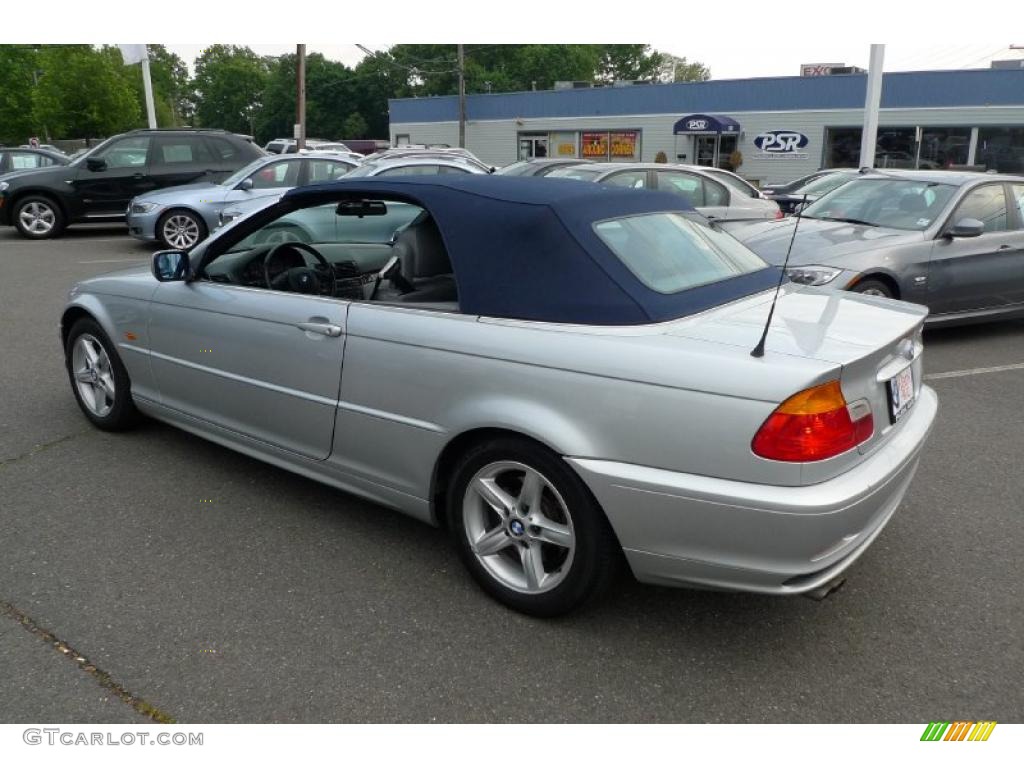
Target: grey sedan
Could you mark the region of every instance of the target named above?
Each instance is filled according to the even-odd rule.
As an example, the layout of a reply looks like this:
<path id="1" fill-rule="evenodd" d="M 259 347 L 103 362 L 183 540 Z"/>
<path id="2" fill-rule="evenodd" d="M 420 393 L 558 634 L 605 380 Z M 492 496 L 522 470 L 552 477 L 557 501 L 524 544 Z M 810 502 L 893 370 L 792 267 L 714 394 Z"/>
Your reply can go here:
<path id="1" fill-rule="evenodd" d="M 782 264 L 792 241 L 788 275 L 797 282 L 910 301 L 929 306 L 929 324 L 951 324 L 1024 314 L 1024 177 L 945 171 L 865 172 L 807 207 L 801 216 L 774 223 L 725 223 L 727 230 L 770 263 Z"/>
<path id="2" fill-rule="evenodd" d="M 71 388 L 85 416 L 100 429 L 121 430 L 144 413 L 260 459 L 449 529 L 464 565 L 487 593 L 515 609 L 544 617 L 563 613 L 600 593 L 624 562 L 640 581 L 786 595 L 827 593 L 880 534 L 908 490 L 937 409 L 936 394 L 923 383 L 921 329 L 926 310 L 916 305 L 790 284 L 775 298 L 779 272 L 698 215 L 679 196 L 567 181 L 465 174 L 402 179 L 358 178 L 291 190 L 277 203 L 227 225 L 193 249 L 156 253 L 152 264 L 82 281 L 72 289 L 59 326 Z M 303 226 L 310 241 L 271 241 L 269 232 Z M 763 354 L 750 354 L 775 307 Z"/>
<path id="3" fill-rule="evenodd" d="M 680 196 L 703 215 L 711 219 L 733 220 L 738 219 L 782 219 L 780 208 L 775 202 L 763 198 L 753 187 L 731 173 L 729 182 L 723 178 L 724 171 L 710 171 L 694 166 L 647 163 L 626 164 L 618 163 L 595 163 L 558 168 L 547 174 L 547 178 L 569 178 L 637 189 L 657 189 Z"/>
<path id="4" fill-rule="evenodd" d="M 330 153 L 319 154 L 311 152 L 299 155 L 261 157 L 236 172 L 220 184 L 202 183 L 172 187 L 147 193 L 134 198 L 128 207 L 127 222 L 130 234 L 138 239 L 158 240 L 166 247 L 185 249 L 192 248 L 218 226 L 220 213 L 228 206 L 279 196 L 290 188 L 332 180 L 342 177 L 358 165 L 357 161 Z"/>

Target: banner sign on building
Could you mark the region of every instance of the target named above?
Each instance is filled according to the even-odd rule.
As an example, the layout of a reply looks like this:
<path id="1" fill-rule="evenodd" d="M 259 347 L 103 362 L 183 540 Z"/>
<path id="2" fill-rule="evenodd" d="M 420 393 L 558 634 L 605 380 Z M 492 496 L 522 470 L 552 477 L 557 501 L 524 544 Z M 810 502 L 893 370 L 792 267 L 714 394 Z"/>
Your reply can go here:
<path id="1" fill-rule="evenodd" d="M 636 158 L 638 153 L 638 141 L 639 135 L 638 131 L 620 131 L 610 133 L 610 154 L 612 159 L 625 160 L 632 160 Z"/>
<path id="2" fill-rule="evenodd" d="M 833 68 L 841 68 L 846 65 L 843 63 L 815 63 L 813 64 L 803 64 L 800 68 L 800 76 L 804 77 L 815 76 L 821 76 L 828 75 L 832 73 Z"/>
<path id="3" fill-rule="evenodd" d="M 609 154 L 609 134 L 606 132 L 583 132 L 581 135 L 581 157 L 589 159 L 607 159 Z"/>

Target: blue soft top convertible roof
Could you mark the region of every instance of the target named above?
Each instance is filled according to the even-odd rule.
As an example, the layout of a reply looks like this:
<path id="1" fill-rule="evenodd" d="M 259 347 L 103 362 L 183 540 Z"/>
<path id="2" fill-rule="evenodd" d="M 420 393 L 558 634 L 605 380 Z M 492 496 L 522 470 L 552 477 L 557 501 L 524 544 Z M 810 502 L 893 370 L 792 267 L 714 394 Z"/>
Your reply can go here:
<path id="1" fill-rule="evenodd" d="M 353 197 L 402 201 L 415 204 L 429 211 L 437 223 L 454 268 L 461 310 L 468 314 L 552 322 L 610 325 L 640 324 L 668 320 L 692 314 L 774 286 L 778 272 L 770 268 L 670 295 L 661 294 L 644 285 L 596 235 L 592 224 L 610 218 L 660 211 L 689 212 L 693 210 L 681 197 L 669 193 L 628 189 L 568 179 L 479 175 L 440 175 L 436 176 L 389 178 L 363 177 L 292 189 L 281 202 L 296 208 Z"/>

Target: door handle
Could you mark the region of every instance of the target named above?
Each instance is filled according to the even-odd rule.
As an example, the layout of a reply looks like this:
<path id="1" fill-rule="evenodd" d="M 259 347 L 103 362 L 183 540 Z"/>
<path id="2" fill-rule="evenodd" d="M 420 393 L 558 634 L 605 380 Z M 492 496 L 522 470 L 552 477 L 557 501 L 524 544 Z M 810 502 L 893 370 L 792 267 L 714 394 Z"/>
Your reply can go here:
<path id="1" fill-rule="evenodd" d="M 1005 244 L 1001 245 L 1000 245 L 998 249 L 996 249 L 1000 251 L 1009 250 L 1013 247 L 1012 246 Z"/>
<path id="2" fill-rule="evenodd" d="M 310 322 L 297 323 L 297 327 L 307 332 L 315 333 L 331 337 L 338 337 L 342 335 L 343 330 L 341 326 L 328 323 Z"/>

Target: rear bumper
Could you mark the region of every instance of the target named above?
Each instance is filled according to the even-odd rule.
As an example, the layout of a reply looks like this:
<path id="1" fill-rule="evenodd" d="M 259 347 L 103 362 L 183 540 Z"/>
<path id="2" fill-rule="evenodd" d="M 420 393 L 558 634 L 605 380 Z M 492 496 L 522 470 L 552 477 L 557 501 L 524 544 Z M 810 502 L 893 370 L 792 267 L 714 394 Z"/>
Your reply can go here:
<path id="1" fill-rule="evenodd" d="M 817 485 L 794 487 L 773 486 L 732 481 L 613 462 L 574 458 L 568 459 L 597 497 L 617 534 L 633 572 L 640 581 L 676 586 L 689 585 L 781 595 L 807 593 L 838 578 L 868 547 L 896 511 L 916 471 L 921 450 L 937 412 L 937 397 L 932 389 L 923 385 L 918 399 L 898 433 L 887 444 L 849 472 Z"/>

